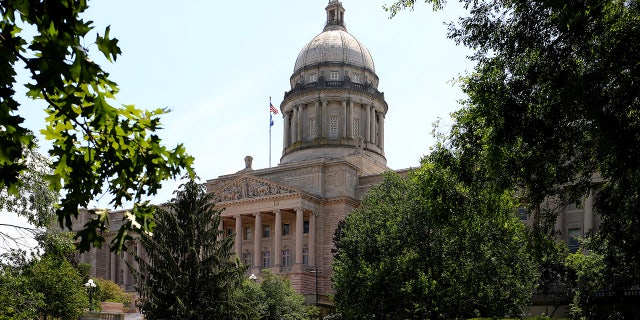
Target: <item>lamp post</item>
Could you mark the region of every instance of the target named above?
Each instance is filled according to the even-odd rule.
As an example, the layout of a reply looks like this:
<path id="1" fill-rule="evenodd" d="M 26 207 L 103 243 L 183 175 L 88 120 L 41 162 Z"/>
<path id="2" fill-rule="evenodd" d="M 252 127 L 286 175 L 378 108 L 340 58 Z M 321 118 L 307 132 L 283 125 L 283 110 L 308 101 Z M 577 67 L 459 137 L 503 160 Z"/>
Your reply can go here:
<path id="1" fill-rule="evenodd" d="M 315 305 L 317 308 L 318 304 L 318 273 L 319 271 L 317 265 L 314 270 L 310 270 L 309 272 L 314 273 L 315 277 Z"/>
<path id="2" fill-rule="evenodd" d="M 254 282 L 258 281 L 257 280 L 257 276 L 256 275 L 252 273 L 249 277 L 249 279 L 253 281 Z"/>
<path id="3" fill-rule="evenodd" d="M 87 289 L 89 298 L 89 311 L 93 312 L 93 302 L 92 304 L 93 296 L 93 292 L 95 291 L 96 285 L 93 280 L 94 279 L 90 279 L 87 281 L 88 282 L 84 284 Z"/>

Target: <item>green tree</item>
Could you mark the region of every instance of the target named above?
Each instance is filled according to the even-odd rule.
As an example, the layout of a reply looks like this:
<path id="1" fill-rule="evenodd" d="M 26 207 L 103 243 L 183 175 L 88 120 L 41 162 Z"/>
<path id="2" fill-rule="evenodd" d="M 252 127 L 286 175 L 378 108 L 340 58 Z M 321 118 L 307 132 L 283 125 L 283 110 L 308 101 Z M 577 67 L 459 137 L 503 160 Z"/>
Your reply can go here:
<path id="1" fill-rule="evenodd" d="M 477 63 L 473 72 L 461 80 L 462 88 L 467 97 L 463 109 L 455 114 L 456 124 L 453 129 L 452 146 L 463 149 L 470 163 L 476 154 L 487 153 L 487 171 L 505 186 L 518 186 L 534 215 L 548 210 L 555 217 L 553 207 L 543 208 L 547 199 L 556 197 L 559 210 L 566 204 L 579 202 L 580 198 L 591 193 L 596 193 L 594 204 L 596 212 L 603 218 L 600 229 L 587 246 L 603 255 L 604 275 L 610 288 L 618 291 L 640 285 L 640 236 L 637 231 L 640 226 L 640 143 L 640 64 L 637 58 L 640 54 L 640 3 L 636 0 L 598 0 L 570 1 L 540 0 L 479 1 L 461 0 L 469 14 L 450 25 L 448 37 L 475 50 L 473 58 Z M 413 0 L 401 0 L 388 7 L 392 14 L 415 4 Z M 444 1 L 427 0 L 437 10 Z"/>
<path id="2" fill-rule="evenodd" d="M 88 305 L 88 298 L 84 286 L 84 282 L 77 269 L 72 266 L 70 262 L 63 257 L 58 257 L 51 255 L 44 255 L 30 266 L 27 270 L 26 276 L 29 280 L 30 287 L 35 291 L 42 294 L 44 304 L 38 308 L 38 312 L 46 318 L 49 316 L 65 319 L 77 319 L 84 311 Z"/>
<path id="3" fill-rule="evenodd" d="M 460 181 L 459 176 L 469 169 L 460 168 L 458 160 L 450 151 L 438 146 L 422 163 L 420 167 L 403 178 L 393 173 L 387 173 L 382 183 L 369 191 L 361 206 L 348 216 L 335 235 L 334 280 L 336 308 L 348 319 L 376 318 L 393 319 L 462 318 L 481 316 L 520 316 L 531 295 L 534 285 L 536 267 L 525 249 L 524 224 L 514 216 L 517 208 L 513 192 L 500 191 L 487 184 L 467 185 Z"/>
<path id="4" fill-rule="evenodd" d="M 22 173 L 27 169 L 27 154 L 34 146 L 34 135 L 24 127 L 15 91 L 17 69 L 25 68 L 30 77 L 27 87 L 28 97 L 45 101 L 46 125 L 41 132 L 52 145 L 49 150 L 53 171 L 46 179 L 53 191 L 62 191 L 63 196 L 56 211 L 60 225 L 71 228 L 71 218 L 77 216 L 79 207 L 86 207 L 92 198 L 108 193 L 112 196 L 111 204 L 118 208 L 125 201 L 134 201 L 132 210 L 136 223 L 126 220 L 114 241 L 114 247 L 119 250 L 130 237 L 128 231 L 152 231 L 153 209 L 143 197 L 156 194 L 163 180 L 178 177 L 185 168 L 192 174 L 191 165 L 194 159 L 187 155 L 181 144 L 170 150 L 162 144 L 156 133 L 160 128 L 160 117 L 167 109 L 144 111 L 129 105 L 118 107 L 113 105 L 118 88 L 101 67 L 91 59 L 88 47 L 93 43 L 110 63 L 121 53 L 117 39 L 111 37 L 109 27 L 93 41 L 84 38 L 92 35 L 92 23 L 81 18 L 87 7 L 87 0 L 34 1 L 0 0 L 0 124 L 0 190 L 18 196 Z M 107 222 L 105 215 L 98 215 L 77 233 L 81 250 L 87 250 L 91 244 L 99 247 L 104 240 L 99 234 Z"/>
<path id="5" fill-rule="evenodd" d="M 12 250 L 5 253 L 0 256 L 0 320 L 8 320 L 37 319 L 39 316 L 38 310 L 44 306 L 44 297 L 42 293 L 31 290 L 29 283 L 29 279 L 25 276 L 24 271 L 28 263 L 26 252 L 21 250 Z"/>
<path id="6" fill-rule="evenodd" d="M 262 313 L 260 319 L 269 320 L 301 320 L 312 319 L 318 315 L 318 310 L 313 306 L 305 305 L 303 296 L 295 292 L 288 279 L 272 273 L 269 269 L 262 271 L 259 286 L 261 294 Z"/>
<path id="7" fill-rule="evenodd" d="M 224 233 L 217 228 L 221 220 L 221 210 L 215 209 L 213 196 L 205 192 L 204 187 L 191 180 L 175 192 L 175 197 L 164 206 L 157 209 L 156 226 L 153 233 L 141 233 L 140 240 L 148 258 L 135 257 L 140 269 L 136 274 L 136 284 L 140 297 L 139 305 L 147 319 L 235 319 L 243 315 L 248 301 L 235 295 L 243 281 L 245 268 L 234 253 L 232 236 L 221 238 Z"/>
<path id="8" fill-rule="evenodd" d="M 69 258 L 75 250 L 70 233 L 49 232 L 40 234 L 37 238 L 41 251 L 37 253 L 33 252 L 29 255 L 23 250 L 16 249 L 4 255 L 3 258 L 0 278 L 3 288 L 0 292 L 0 319 L 33 319 L 43 316 L 46 320 L 48 316 L 65 319 L 76 319 L 88 306 L 87 294 L 83 286 L 83 278 Z"/>

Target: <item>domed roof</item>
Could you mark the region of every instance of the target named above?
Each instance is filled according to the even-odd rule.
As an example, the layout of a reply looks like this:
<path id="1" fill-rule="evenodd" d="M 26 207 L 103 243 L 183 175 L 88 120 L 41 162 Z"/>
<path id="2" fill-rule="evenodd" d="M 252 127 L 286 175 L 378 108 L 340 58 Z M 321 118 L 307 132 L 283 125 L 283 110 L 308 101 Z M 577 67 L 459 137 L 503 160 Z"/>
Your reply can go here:
<path id="1" fill-rule="evenodd" d="M 367 48 L 352 35 L 347 32 L 344 22 L 344 9 L 338 0 L 330 0 L 328 5 L 325 9 L 327 13 L 327 20 L 324 30 L 303 47 L 298 56 L 294 68 L 294 74 L 306 67 L 324 63 L 343 63 L 352 66 L 366 68 L 375 74 L 375 68 L 373 60 Z"/>
<path id="2" fill-rule="evenodd" d="M 366 68 L 375 73 L 375 68 L 373 60 L 367 48 L 352 35 L 341 28 L 327 29 L 315 37 L 308 43 L 302 49 L 297 57 L 294 69 L 294 73 L 305 67 L 327 62 L 334 63 L 343 63 L 354 66 Z"/>

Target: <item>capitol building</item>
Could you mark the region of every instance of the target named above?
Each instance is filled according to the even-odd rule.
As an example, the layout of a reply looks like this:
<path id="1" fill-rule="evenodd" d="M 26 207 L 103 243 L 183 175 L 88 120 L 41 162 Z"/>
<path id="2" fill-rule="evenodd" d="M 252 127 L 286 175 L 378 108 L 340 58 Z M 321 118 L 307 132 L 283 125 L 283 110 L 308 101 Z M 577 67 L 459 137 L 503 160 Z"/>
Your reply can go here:
<path id="1" fill-rule="evenodd" d="M 306 297 L 308 303 L 329 304 L 329 296 L 332 292 L 330 281 L 334 232 L 339 222 L 355 209 L 370 187 L 382 179 L 381 174 L 388 170 L 384 150 L 384 122 L 388 107 L 383 93 L 378 90 L 379 81 L 372 56 L 366 47 L 346 30 L 345 23 L 345 10 L 340 1 L 332 0 L 326 8 L 326 23 L 322 32 L 311 39 L 299 52 L 290 79 L 290 89 L 285 95 L 278 111 L 284 118 L 282 157 L 276 167 L 264 169 L 252 169 L 250 156 L 246 158 L 244 170 L 206 181 L 207 190 L 217 195 L 220 207 L 224 207 L 222 228 L 226 235 L 235 237 L 235 250 L 253 274 L 259 275 L 262 269 L 267 268 L 290 279 L 294 288 Z"/>
<path id="2" fill-rule="evenodd" d="M 290 89 L 284 95 L 277 114 L 284 119 L 281 157 L 277 166 L 266 168 L 253 168 L 250 155 L 244 159 L 244 169 L 204 182 L 208 191 L 215 194 L 220 208 L 224 208 L 220 228 L 226 236 L 235 238 L 235 250 L 242 261 L 249 266 L 248 274 L 260 275 L 263 269 L 270 269 L 275 273 L 289 278 L 295 290 L 305 296 L 307 303 L 330 306 L 333 238 L 338 223 L 357 207 L 369 189 L 383 180 L 383 172 L 392 170 L 386 166 L 385 149 L 385 118 L 389 107 L 382 92 L 378 88 L 379 81 L 373 58 L 366 46 L 347 30 L 345 23 L 345 9 L 340 1 L 331 0 L 326 7 L 326 23 L 321 31 L 302 47 L 293 65 L 293 71 L 289 79 Z M 128 290 L 133 290 L 133 279 L 123 258 L 134 264 L 132 256 L 112 253 L 105 247 L 81 254 L 80 260 L 93 265 L 92 276 L 113 280 Z M 569 242 L 568 234 L 581 234 L 599 224 L 588 206 L 588 216 L 579 208 L 571 208 L 558 227 L 564 230 L 564 241 Z M 117 230 L 122 222 L 122 212 L 113 212 L 110 217 L 112 230 Z M 409 169 L 393 170 L 403 176 Z M 141 253 L 140 244 L 129 246 Z M 82 216 L 75 224 L 81 227 L 84 223 Z"/>

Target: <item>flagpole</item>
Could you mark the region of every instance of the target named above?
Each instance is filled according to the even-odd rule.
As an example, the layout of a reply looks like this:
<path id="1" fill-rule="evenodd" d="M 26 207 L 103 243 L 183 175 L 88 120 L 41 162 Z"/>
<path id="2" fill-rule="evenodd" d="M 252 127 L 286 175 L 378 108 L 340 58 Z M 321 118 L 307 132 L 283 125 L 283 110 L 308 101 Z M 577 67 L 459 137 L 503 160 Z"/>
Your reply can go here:
<path id="1" fill-rule="evenodd" d="M 271 136 L 272 120 L 271 109 L 269 109 L 270 118 L 269 123 L 269 168 L 271 168 Z M 269 97 L 270 105 L 271 107 L 271 96 Z"/>

